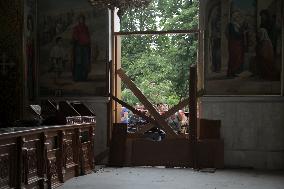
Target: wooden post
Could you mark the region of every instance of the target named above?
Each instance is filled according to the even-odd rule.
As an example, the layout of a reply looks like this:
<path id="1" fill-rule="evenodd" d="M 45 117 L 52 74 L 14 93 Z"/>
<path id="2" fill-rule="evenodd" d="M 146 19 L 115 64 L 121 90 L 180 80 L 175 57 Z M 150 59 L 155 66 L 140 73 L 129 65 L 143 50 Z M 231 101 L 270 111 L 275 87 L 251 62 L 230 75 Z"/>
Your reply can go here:
<path id="1" fill-rule="evenodd" d="M 23 144 L 23 137 L 19 136 L 21 137 L 17 137 L 16 145 L 17 157 L 16 166 L 16 170 L 13 171 L 16 171 L 16 175 L 15 173 L 16 179 L 16 184 L 15 188 L 17 189 L 21 189 L 22 183 L 22 178 L 23 168 L 22 164 L 23 156 L 22 150 Z"/>
<path id="2" fill-rule="evenodd" d="M 46 167 L 47 166 L 46 163 L 47 159 L 46 161 L 46 145 L 45 147 L 46 140 L 46 136 L 44 132 L 43 132 L 41 133 L 40 134 L 40 140 L 39 145 L 40 143 L 39 148 L 40 146 L 39 152 L 40 156 L 38 157 L 40 162 L 39 165 L 38 174 L 41 179 L 39 182 L 39 187 L 40 189 L 44 189 L 45 179 L 45 174 L 47 170 Z"/>
<path id="3" fill-rule="evenodd" d="M 165 119 L 169 118 L 169 117 L 177 112 L 181 109 L 188 105 L 190 101 L 190 99 L 188 98 L 184 100 L 179 103 L 163 114 L 162 117 Z"/>
<path id="4" fill-rule="evenodd" d="M 149 122 L 155 125 L 157 125 L 157 122 L 153 119 L 152 118 L 147 116 L 143 113 L 141 111 L 137 110 L 130 105 L 123 101 L 113 96 L 112 95 L 112 99 L 119 103 L 120 104 L 125 107 L 129 110 L 133 112 L 134 114 L 138 115 Z"/>
<path id="5" fill-rule="evenodd" d="M 91 171 L 92 170 L 95 168 L 94 148 L 94 130 L 93 126 L 90 126 L 89 128 L 89 132 L 90 148 L 89 157 Z"/>
<path id="6" fill-rule="evenodd" d="M 80 142 L 80 130 L 79 128 L 75 128 L 74 131 L 73 141 L 74 147 L 73 145 L 74 151 L 74 155 L 73 153 L 74 161 L 75 165 L 76 163 L 75 170 L 75 175 L 76 177 L 80 176 L 80 167 L 81 169 L 80 162 L 80 151 L 81 147 Z"/>
<path id="7" fill-rule="evenodd" d="M 110 10 L 111 18 L 111 37 L 110 35 L 111 42 L 111 59 L 110 64 L 111 62 L 110 69 L 110 92 L 109 96 L 114 95 L 114 90 L 115 84 L 114 86 L 115 79 L 114 81 L 115 74 L 114 67 L 115 61 L 114 56 L 115 58 L 114 51 L 115 53 L 114 42 L 114 29 L 115 31 L 114 25 L 115 27 L 114 18 L 114 10 Z M 109 119 L 108 124 L 107 142 L 108 146 L 110 146 L 112 138 L 112 134 L 114 119 L 114 113 L 115 106 L 114 102 L 110 99 L 110 100 L 108 103 L 108 113 Z"/>
<path id="8" fill-rule="evenodd" d="M 111 137 L 113 121 L 112 119 L 113 117 L 113 103 L 111 97 L 109 101 L 107 104 L 107 121 L 108 119 L 107 128 L 107 145 L 109 148 L 111 141 Z M 113 68 L 112 69 L 113 65 L 113 61 L 110 61 L 109 64 L 109 74 L 110 72 L 109 79 L 109 86 L 110 84 L 109 89 L 110 90 L 109 96 L 110 98 L 113 94 L 113 78 L 112 80 L 113 76 L 113 70 L 112 72 Z"/>
<path id="9" fill-rule="evenodd" d="M 192 153 L 193 167 L 195 169 L 197 169 L 197 126 L 197 72 L 196 65 L 190 67 L 190 77 L 189 94 L 190 98 L 189 109 L 190 109 L 189 113 L 189 117 L 190 123 L 189 121 L 190 137 L 193 149 Z"/>
<path id="10" fill-rule="evenodd" d="M 61 129 L 59 132 L 58 130 L 58 153 L 56 155 L 56 162 L 58 163 L 57 166 L 57 172 L 59 181 L 63 183 L 64 181 L 63 169 L 64 161 L 64 133 Z"/>
<path id="11" fill-rule="evenodd" d="M 29 167 L 28 164 L 29 166 L 28 161 L 28 149 L 25 147 L 23 147 L 22 150 L 22 159 L 23 167 L 22 182 L 26 185 L 30 184 L 28 182 Z"/>

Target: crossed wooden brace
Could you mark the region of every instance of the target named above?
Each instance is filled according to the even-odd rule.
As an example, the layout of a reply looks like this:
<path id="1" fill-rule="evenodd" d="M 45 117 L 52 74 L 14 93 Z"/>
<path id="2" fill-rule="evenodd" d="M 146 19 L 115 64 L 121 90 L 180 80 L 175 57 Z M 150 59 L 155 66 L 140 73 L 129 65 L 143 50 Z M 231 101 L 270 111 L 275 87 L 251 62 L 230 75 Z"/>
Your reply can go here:
<path id="1" fill-rule="evenodd" d="M 149 122 L 149 124 L 144 125 L 142 129 L 138 131 L 140 132 L 144 132 L 152 128 L 154 125 L 162 129 L 166 132 L 167 136 L 167 138 L 181 138 L 183 137 L 175 133 L 165 120 L 175 113 L 189 104 L 189 98 L 185 99 L 165 113 L 166 114 L 160 115 L 158 112 L 131 80 L 125 73 L 122 69 L 118 69 L 120 70 L 117 70 L 117 74 L 119 75 L 122 80 L 133 93 L 140 101 L 145 107 L 153 117 L 153 118 L 147 116 L 141 112 L 132 107 L 132 106 L 113 96 L 112 97 L 113 101 L 114 100 L 123 106 L 127 108 L 135 114 L 136 114 L 143 118 Z"/>

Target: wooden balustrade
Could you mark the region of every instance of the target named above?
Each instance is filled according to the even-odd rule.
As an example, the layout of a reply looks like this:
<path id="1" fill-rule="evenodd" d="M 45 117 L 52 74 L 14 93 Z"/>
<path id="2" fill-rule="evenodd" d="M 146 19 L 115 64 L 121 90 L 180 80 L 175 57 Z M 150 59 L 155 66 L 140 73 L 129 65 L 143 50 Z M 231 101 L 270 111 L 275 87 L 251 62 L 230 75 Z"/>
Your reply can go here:
<path id="1" fill-rule="evenodd" d="M 59 186 L 68 179 L 90 173 L 94 168 L 94 132 L 95 124 L 84 124 L 80 125 L 72 125 L 58 126 L 42 127 L 34 129 L 29 129 L 22 131 L 0 134 L 0 189 L 17 188 L 55 188 Z"/>

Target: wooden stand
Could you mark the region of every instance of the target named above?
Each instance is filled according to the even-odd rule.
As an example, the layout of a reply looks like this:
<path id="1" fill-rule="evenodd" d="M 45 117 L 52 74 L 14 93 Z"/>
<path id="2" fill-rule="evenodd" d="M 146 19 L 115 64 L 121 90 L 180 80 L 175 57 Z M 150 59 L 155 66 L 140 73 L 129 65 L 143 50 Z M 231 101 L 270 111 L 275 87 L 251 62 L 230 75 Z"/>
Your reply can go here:
<path id="1" fill-rule="evenodd" d="M 94 124 L 81 124 L 83 125 L 61 126 L 54 126 L 28 130 L 4 134 L 0 134 L 0 188 L 55 188 L 59 186 L 68 179 L 85 174 L 90 173 L 94 168 L 94 151 L 93 147 L 94 139 Z M 80 140 L 83 138 L 82 133 L 85 133 L 89 136 L 84 141 Z"/>
<path id="2" fill-rule="evenodd" d="M 173 139 L 165 139 L 159 142 L 143 138 L 139 136 L 127 133 L 125 124 L 115 124 L 114 126 L 113 139 L 111 144 L 110 159 L 110 166 L 155 166 L 178 167 L 189 167 L 198 169 L 203 168 L 224 168 L 224 145 L 223 140 L 217 139 L 196 140 L 196 167 L 193 166 L 195 162 L 193 158 L 194 148 L 193 144 L 189 136 L 183 138 Z"/>
<path id="3" fill-rule="evenodd" d="M 111 97 L 115 102 L 119 103 L 149 122 L 149 124 L 143 126 L 137 133 L 133 134 L 127 133 L 127 125 L 123 124 L 113 124 L 113 136 L 111 145 L 110 164 L 114 166 L 156 166 L 179 167 L 190 167 L 197 169 L 207 167 L 223 168 L 224 157 L 224 144 L 217 136 L 216 132 L 212 135 L 204 133 L 202 129 L 204 124 L 199 129 L 201 132 L 202 140 L 198 140 L 197 123 L 197 100 L 198 96 L 197 89 L 197 69 L 195 64 L 190 69 L 190 82 L 189 97 L 172 108 L 162 115 L 159 114 L 152 105 L 121 68 L 116 72 L 122 80 L 127 86 L 146 108 L 148 110 L 152 117 L 143 114 L 128 104 L 113 96 Z M 176 134 L 171 127 L 167 123 L 166 119 L 188 104 L 190 109 L 189 116 L 189 134 L 187 135 Z M 144 132 L 155 126 L 165 131 L 166 135 L 165 139 L 159 142 L 150 140 L 143 137 Z"/>

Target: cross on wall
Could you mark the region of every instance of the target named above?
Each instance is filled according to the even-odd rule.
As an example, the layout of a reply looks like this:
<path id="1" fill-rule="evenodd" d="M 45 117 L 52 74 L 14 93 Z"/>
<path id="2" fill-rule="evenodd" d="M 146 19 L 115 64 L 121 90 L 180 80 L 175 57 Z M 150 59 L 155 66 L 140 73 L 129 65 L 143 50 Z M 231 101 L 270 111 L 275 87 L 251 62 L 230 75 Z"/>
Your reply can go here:
<path id="1" fill-rule="evenodd" d="M 11 68 L 15 66 L 15 63 L 13 62 L 9 62 L 9 61 L 5 53 L 3 53 L 0 59 L 0 67 L 1 75 L 4 76 L 8 73 L 10 67 Z"/>

